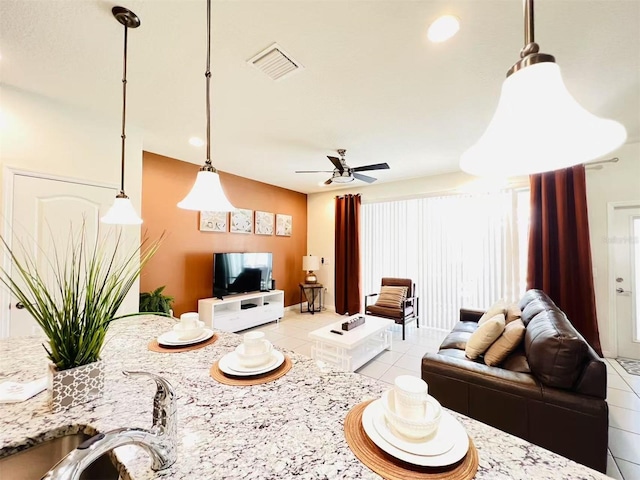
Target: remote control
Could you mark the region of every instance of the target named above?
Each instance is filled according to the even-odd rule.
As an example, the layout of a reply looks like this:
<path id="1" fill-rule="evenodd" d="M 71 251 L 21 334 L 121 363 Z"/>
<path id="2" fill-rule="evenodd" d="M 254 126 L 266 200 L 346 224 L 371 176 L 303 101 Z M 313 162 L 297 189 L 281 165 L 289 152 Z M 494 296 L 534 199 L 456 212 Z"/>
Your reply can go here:
<path id="1" fill-rule="evenodd" d="M 341 335 L 343 335 L 343 332 L 335 330 L 332 330 L 329 332 Z"/>

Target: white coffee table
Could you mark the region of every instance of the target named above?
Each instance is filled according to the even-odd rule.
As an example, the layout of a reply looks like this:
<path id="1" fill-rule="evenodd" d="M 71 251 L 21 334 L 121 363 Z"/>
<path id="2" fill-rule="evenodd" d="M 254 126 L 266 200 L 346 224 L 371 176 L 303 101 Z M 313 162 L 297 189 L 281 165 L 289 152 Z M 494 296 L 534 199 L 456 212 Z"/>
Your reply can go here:
<path id="1" fill-rule="evenodd" d="M 312 349 L 312 358 L 326 362 L 347 371 L 354 371 L 383 351 L 392 347 L 392 336 L 389 329 L 395 322 L 379 317 L 365 316 L 365 323 L 349 331 L 343 331 L 340 326 L 351 317 L 346 317 L 342 320 L 313 331 L 308 334 L 310 339 L 314 341 Z M 332 330 L 343 332 L 342 335 L 330 332 Z"/>

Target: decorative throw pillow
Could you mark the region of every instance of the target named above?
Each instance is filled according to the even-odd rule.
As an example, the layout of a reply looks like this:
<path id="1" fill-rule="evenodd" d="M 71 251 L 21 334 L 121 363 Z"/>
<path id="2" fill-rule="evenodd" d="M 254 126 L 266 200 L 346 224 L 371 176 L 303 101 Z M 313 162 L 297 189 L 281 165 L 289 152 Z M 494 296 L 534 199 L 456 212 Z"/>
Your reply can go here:
<path id="1" fill-rule="evenodd" d="M 381 290 L 375 305 L 378 306 L 392 308 L 401 308 L 402 302 L 406 297 L 407 293 L 407 287 L 395 286 L 382 286 Z"/>
<path id="2" fill-rule="evenodd" d="M 480 326 L 492 318 L 499 314 L 506 315 L 507 306 L 505 302 L 501 299 L 494 303 L 482 316 L 478 321 L 478 325 Z"/>
<path id="3" fill-rule="evenodd" d="M 484 355 L 485 364 L 492 366 L 496 366 L 502 363 L 510 353 L 514 351 L 519 346 L 523 339 L 525 334 L 525 326 L 521 319 L 517 319 L 505 325 L 504 331 L 501 335 L 488 349 Z"/>
<path id="4" fill-rule="evenodd" d="M 505 318 L 506 324 L 508 324 L 516 320 L 521 318 L 522 313 L 517 303 L 511 303 L 513 304 L 509 304 L 506 308 L 506 315 L 505 313 L 506 319 Z"/>
<path id="5" fill-rule="evenodd" d="M 505 317 L 503 313 L 499 313 L 486 321 L 476 329 L 476 331 L 471 335 L 466 344 L 465 353 L 468 358 L 475 359 L 484 353 L 491 345 L 501 335 L 505 328 Z"/>

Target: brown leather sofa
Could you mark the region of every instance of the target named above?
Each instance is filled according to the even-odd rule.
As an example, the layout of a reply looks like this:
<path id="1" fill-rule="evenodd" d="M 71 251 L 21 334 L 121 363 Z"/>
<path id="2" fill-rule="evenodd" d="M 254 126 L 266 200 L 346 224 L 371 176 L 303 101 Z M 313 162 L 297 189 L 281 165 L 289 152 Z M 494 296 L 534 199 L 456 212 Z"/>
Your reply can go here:
<path id="1" fill-rule="evenodd" d="M 608 407 L 606 401 L 607 372 L 604 362 L 570 323 L 565 315 L 543 291 L 529 290 L 519 303 L 526 331 L 523 344 L 498 367 L 486 366 L 482 357 L 473 361 L 465 357 L 466 342 L 477 327 L 483 311 L 462 309 L 460 313 L 460 321 L 443 342 L 437 354 L 427 353 L 422 359 L 422 378 L 429 384 L 429 392 L 444 406 L 519 437 L 602 472 L 606 472 L 608 435 Z"/>

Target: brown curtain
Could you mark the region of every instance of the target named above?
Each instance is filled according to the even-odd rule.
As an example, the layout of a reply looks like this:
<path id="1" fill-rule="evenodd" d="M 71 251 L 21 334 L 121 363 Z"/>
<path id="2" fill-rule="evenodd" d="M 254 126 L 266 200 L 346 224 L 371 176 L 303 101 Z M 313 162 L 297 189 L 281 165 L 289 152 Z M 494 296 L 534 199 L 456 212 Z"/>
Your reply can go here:
<path id="1" fill-rule="evenodd" d="M 587 209 L 585 173 L 584 165 L 530 176 L 531 192 L 531 213 L 529 239 L 527 289 L 534 288 L 544 290 L 565 313 L 574 326 L 586 339 L 598 354 L 602 356 L 596 313 Z"/>
<path id="2" fill-rule="evenodd" d="M 348 313 L 353 315 L 361 311 L 360 264 L 359 232 L 361 195 L 350 195 L 336 197 L 335 222 L 335 309 L 337 313 L 342 314 Z"/>

